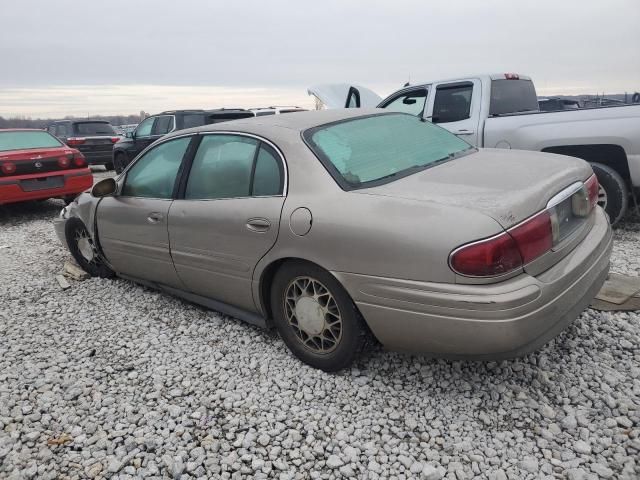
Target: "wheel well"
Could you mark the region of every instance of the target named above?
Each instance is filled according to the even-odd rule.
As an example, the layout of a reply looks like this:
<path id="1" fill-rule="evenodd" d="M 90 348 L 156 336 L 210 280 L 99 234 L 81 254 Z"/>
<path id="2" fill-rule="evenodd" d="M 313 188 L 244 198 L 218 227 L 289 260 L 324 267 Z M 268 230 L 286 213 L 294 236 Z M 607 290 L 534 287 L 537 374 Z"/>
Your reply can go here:
<path id="1" fill-rule="evenodd" d="M 626 180 L 630 180 L 630 173 L 626 154 L 624 150 L 621 146 L 612 144 L 594 144 L 592 145 L 573 145 L 549 147 L 542 149 L 542 152 L 561 154 L 580 158 L 589 162 L 601 163 L 614 169 Z"/>
<path id="2" fill-rule="evenodd" d="M 271 287 L 275 274 L 284 263 L 295 261 L 313 263 L 303 259 L 294 257 L 286 257 L 274 261 L 265 268 L 261 275 L 259 288 L 260 298 L 260 303 L 269 326 L 272 318 L 271 297 Z"/>

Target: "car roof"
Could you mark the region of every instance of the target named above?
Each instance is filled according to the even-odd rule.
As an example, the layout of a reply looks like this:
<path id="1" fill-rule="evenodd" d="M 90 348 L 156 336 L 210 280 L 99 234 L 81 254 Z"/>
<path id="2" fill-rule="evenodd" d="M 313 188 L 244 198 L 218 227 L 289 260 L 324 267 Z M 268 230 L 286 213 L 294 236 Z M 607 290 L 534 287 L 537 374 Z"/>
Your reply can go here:
<path id="1" fill-rule="evenodd" d="M 275 132 L 279 129 L 301 132 L 311 128 L 347 119 L 368 116 L 374 114 L 398 114 L 384 109 L 368 109 L 359 108 L 355 109 L 336 109 L 305 111 L 298 112 L 294 115 L 277 115 L 254 117 L 206 125 L 171 133 L 169 136 L 175 136 L 193 133 L 223 131 L 235 131 L 247 133 L 263 134 L 266 129 L 271 129 Z"/>

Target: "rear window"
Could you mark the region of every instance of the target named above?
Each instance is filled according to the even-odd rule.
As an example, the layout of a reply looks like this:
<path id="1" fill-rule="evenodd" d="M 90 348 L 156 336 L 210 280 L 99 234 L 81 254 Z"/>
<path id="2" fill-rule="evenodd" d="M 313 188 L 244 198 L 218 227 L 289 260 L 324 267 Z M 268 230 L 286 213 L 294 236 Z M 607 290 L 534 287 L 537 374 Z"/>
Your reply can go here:
<path id="1" fill-rule="evenodd" d="M 533 83 L 529 80 L 512 80 L 502 79 L 500 80 L 493 80 L 491 86 L 490 115 L 497 115 L 524 112 L 539 111 L 537 96 Z"/>
<path id="2" fill-rule="evenodd" d="M 341 187 L 346 190 L 368 187 L 390 182 L 475 150 L 472 146 L 446 130 L 409 114 L 395 113 L 354 118 L 313 128 L 304 132 L 303 136 L 307 143 Z"/>
<path id="3" fill-rule="evenodd" d="M 112 127 L 109 123 L 101 122 L 82 122 L 80 123 L 74 123 L 73 129 L 75 135 L 111 135 L 116 134 Z"/>
<path id="4" fill-rule="evenodd" d="M 4 151 L 41 148 L 53 148 L 63 146 L 62 143 L 46 131 L 8 131 L 6 132 L 0 132 L 0 151 Z"/>

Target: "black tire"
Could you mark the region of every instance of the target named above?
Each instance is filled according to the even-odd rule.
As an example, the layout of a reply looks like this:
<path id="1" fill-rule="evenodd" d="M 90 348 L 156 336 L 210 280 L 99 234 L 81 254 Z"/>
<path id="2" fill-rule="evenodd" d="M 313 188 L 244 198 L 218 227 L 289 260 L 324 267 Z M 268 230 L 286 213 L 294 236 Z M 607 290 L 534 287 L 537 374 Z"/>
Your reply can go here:
<path id="1" fill-rule="evenodd" d="M 114 166 L 115 167 L 113 162 L 108 162 L 110 163 L 106 163 L 105 166 L 106 170 L 109 171 L 114 170 Z"/>
<path id="2" fill-rule="evenodd" d="M 600 185 L 604 191 L 606 197 L 599 196 L 599 203 L 604 209 L 607 214 L 612 225 L 617 224 L 627 211 L 629 191 L 626 183 L 617 171 L 606 165 L 598 163 L 591 163 L 592 168 L 598 179 Z"/>
<path id="3" fill-rule="evenodd" d="M 337 371 L 350 366 L 366 344 L 367 328 L 354 303 L 344 288 L 330 273 L 314 264 L 300 261 L 291 261 L 282 265 L 273 279 L 271 290 L 271 302 L 274 323 L 280 335 L 287 346 L 298 359 L 311 366 L 329 372 Z M 329 294 L 318 294 L 317 303 L 321 308 L 330 309 L 335 313 L 325 313 L 321 333 L 309 336 L 300 328 L 295 328 L 289 320 L 291 314 L 297 323 L 297 308 L 293 309 L 285 305 L 287 292 L 296 288 L 293 282 L 303 282 L 306 279 L 316 280 L 316 288 L 324 287 Z M 335 307 L 340 318 L 339 334 L 334 326 L 326 321 L 329 319 L 336 320 Z M 306 336 L 309 345 L 316 344 L 316 348 L 305 344 L 302 338 Z M 335 302 L 330 305 L 321 305 L 325 301 L 330 302 L 329 298 Z M 327 331 L 335 340 L 330 340 L 324 335 Z M 299 305 L 299 298 L 294 304 Z M 318 351 L 326 347 L 324 352 Z M 317 348 L 318 341 L 321 347 Z"/>
<path id="4" fill-rule="evenodd" d="M 93 248 L 95 256 L 89 261 L 83 254 L 78 243 L 78 235 L 85 235 L 89 236 L 87 228 L 81 220 L 77 218 L 71 218 L 66 222 L 65 229 L 65 235 L 68 247 L 73 257 L 79 266 L 93 277 L 112 278 L 115 274 L 101 259 L 95 252 L 95 247 Z"/>
<path id="5" fill-rule="evenodd" d="M 113 161 L 114 168 L 117 174 L 120 174 L 128 164 L 128 159 L 126 153 L 122 152 L 119 152 L 114 155 L 114 163 Z"/>

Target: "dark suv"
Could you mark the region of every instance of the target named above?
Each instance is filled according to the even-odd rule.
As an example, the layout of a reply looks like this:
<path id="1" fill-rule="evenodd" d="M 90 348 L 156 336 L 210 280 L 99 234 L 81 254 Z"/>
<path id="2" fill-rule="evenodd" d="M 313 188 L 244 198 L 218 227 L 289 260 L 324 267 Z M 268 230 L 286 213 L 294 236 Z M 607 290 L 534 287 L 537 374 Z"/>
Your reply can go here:
<path id="1" fill-rule="evenodd" d="M 215 110 L 184 110 L 168 111 L 148 117 L 139 124 L 134 131 L 130 132 L 113 147 L 113 162 L 117 173 L 122 172 L 127 165 L 143 150 L 157 139 L 170 132 L 203 125 L 245 118 L 254 117 L 254 113 L 248 110 L 240 109 L 217 109 Z"/>
<path id="2" fill-rule="evenodd" d="M 78 149 L 84 156 L 88 164 L 93 165 L 105 165 L 108 170 L 113 169 L 112 158 L 113 145 L 123 137 L 118 135 L 108 121 L 92 120 L 62 120 L 53 122 L 47 129 L 49 133 L 55 136 L 70 147 Z"/>

